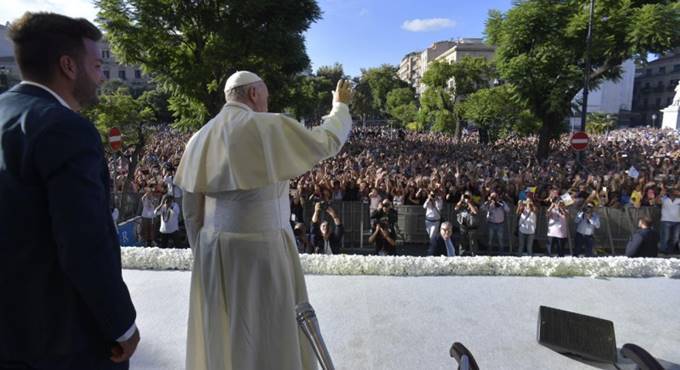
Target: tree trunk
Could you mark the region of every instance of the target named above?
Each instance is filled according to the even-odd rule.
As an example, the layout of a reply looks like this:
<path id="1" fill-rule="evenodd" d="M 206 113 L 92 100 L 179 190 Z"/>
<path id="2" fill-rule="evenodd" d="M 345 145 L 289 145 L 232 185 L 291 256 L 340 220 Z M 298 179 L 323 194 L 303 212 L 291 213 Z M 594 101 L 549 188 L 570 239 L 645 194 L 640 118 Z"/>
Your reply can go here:
<path id="1" fill-rule="evenodd" d="M 479 136 L 479 143 L 482 144 L 488 144 L 489 142 L 489 133 L 487 129 L 485 128 L 480 127 L 478 128 Z"/>
<path id="2" fill-rule="evenodd" d="M 543 120 L 542 126 L 539 132 L 539 139 L 537 147 L 536 155 L 539 160 L 545 159 L 549 156 L 550 152 L 550 143 L 551 139 L 550 130 L 550 118 L 548 118 Z"/>

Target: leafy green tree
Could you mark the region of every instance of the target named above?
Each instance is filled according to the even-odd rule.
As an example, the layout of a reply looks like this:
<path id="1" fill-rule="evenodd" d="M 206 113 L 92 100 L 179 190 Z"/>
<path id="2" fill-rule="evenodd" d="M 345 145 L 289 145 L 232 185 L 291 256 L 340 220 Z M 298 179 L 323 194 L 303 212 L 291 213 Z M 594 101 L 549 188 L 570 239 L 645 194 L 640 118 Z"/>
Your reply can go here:
<path id="1" fill-rule="evenodd" d="M 98 18 L 117 57 L 124 63 L 141 65 L 144 72 L 153 76 L 171 95 L 169 99 L 170 109 L 181 127 L 198 128 L 220 110 L 224 103 L 223 87 L 226 80 L 234 71 L 247 69 L 257 73 L 266 81 L 270 91 L 270 107 L 273 111 L 285 108 L 290 99 L 288 86 L 294 81 L 295 76 L 310 64 L 305 51 L 303 34 L 315 20 L 320 18 L 320 10 L 315 0 L 219 0 L 215 1 L 153 0 L 95 0 L 99 11 Z"/>
<path id="2" fill-rule="evenodd" d="M 421 95 L 421 109 L 418 115 L 421 127 L 427 128 L 437 131 L 454 133 L 457 137 L 460 132 L 460 123 L 462 118 L 456 106 L 469 94 L 481 88 L 487 87 L 496 78 L 493 64 L 482 57 L 471 57 L 467 56 L 455 63 L 434 62 L 429 66 L 422 79 L 427 88 Z"/>
<path id="3" fill-rule="evenodd" d="M 331 85 L 333 89 L 336 87 L 337 83 L 340 79 L 349 79 L 344 73 L 343 66 L 337 62 L 332 66 L 322 66 L 317 69 L 316 76 L 325 78 L 329 80 Z"/>
<path id="4" fill-rule="evenodd" d="M 153 121 L 155 116 L 153 108 L 149 106 L 140 98 L 134 99 L 127 88 L 123 87 L 112 93 L 101 95 L 99 104 L 85 110 L 83 114 L 93 121 L 101 135 L 103 141 L 107 144 L 108 131 L 114 127 L 120 128 L 124 141 L 123 151 L 134 147 L 130 161 L 128 174 L 123 187 L 123 199 L 125 199 L 130 190 L 136 167 L 146 143 L 147 132 L 146 134 L 145 126 Z M 126 201 L 120 205 L 120 213 L 126 215 Z"/>
<path id="5" fill-rule="evenodd" d="M 460 105 L 461 113 L 464 119 L 475 123 L 480 128 L 480 141 L 484 143 L 508 136 L 513 133 L 528 134 L 533 133 L 538 127 L 538 122 L 528 109 L 525 102 L 520 98 L 511 85 L 506 84 L 495 87 L 481 89 L 469 95 Z"/>
<path id="6" fill-rule="evenodd" d="M 587 113 L 587 122 L 586 131 L 590 134 L 603 134 L 615 128 L 616 122 L 616 115 L 609 114 L 597 112 L 593 112 L 591 113 Z"/>
<path id="7" fill-rule="evenodd" d="M 292 115 L 297 118 L 316 123 L 320 121 L 323 116 L 328 113 L 332 100 L 332 92 L 337 84 L 338 80 L 347 78 L 341 65 L 337 63 L 332 66 L 323 66 L 318 69 L 315 75 L 301 75 L 296 77 L 296 82 L 291 86 L 290 94 L 292 98 L 286 110 Z"/>
<path id="8" fill-rule="evenodd" d="M 537 152 L 539 158 L 546 158 L 550 151 L 550 142 L 558 137 L 570 112 L 572 99 L 582 89 L 589 9 L 587 0 L 526 0 L 517 2 L 508 12 L 491 11 L 486 24 L 487 41 L 496 46 L 496 63 L 501 79 L 514 85 L 517 92 L 528 104 L 532 112 L 541 122 Z M 648 53 L 662 53 L 680 45 L 680 5 L 677 1 L 621 0 L 595 1 L 592 38 L 590 79 L 590 89 L 597 87 L 603 80 L 621 78 L 621 63 L 630 58 L 645 59 Z"/>
<path id="9" fill-rule="evenodd" d="M 384 115 L 387 113 L 387 107 L 386 102 L 388 93 L 394 89 L 408 87 L 407 83 L 399 79 L 397 73 L 398 68 L 392 65 L 384 64 L 379 67 L 366 69 L 361 69 L 362 74 L 360 80 L 368 85 L 371 97 L 371 105 L 374 110 Z"/>
<path id="10" fill-rule="evenodd" d="M 367 118 L 376 116 L 380 114 L 374 107 L 371 89 L 367 81 L 358 76 L 353 79 L 354 85 L 354 93 L 352 97 L 352 113 L 360 117 L 364 124 Z"/>
<path id="11" fill-rule="evenodd" d="M 416 118 L 418 110 L 415 97 L 415 91 L 409 87 L 407 88 L 400 88 L 392 90 L 387 94 L 386 103 L 387 113 L 398 122 L 399 126 L 404 127 L 409 123 L 413 122 Z"/>
<path id="12" fill-rule="evenodd" d="M 148 107 L 153 113 L 154 117 L 153 121 L 162 124 L 168 124 L 172 123 L 172 114 L 169 110 L 168 100 L 170 97 L 169 93 L 156 86 L 152 89 L 143 92 L 137 99 L 144 107 Z"/>

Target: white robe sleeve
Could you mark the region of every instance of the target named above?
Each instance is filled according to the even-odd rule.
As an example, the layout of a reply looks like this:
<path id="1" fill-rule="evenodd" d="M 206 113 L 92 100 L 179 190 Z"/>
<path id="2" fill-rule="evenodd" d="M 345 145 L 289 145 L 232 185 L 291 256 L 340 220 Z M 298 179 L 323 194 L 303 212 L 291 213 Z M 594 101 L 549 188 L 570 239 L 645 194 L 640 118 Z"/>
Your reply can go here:
<path id="1" fill-rule="evenodd" d="M 182 201 L 182 205 L 187 237 L 192 250 L 195 251 L 198 244 L 198 235 L 203 225 L 204 213 L 205 196 L 200 193 L 185 192 Z"/>
<path id="2" fill-rule="evenodd" d="M 347 105 L 343 103 L 335 103 L 329 115 L 325 116 L 322 124 L 309 130 L 295 120 L 280 114 L 268 115 L 267 119 L 255 119 L 260 136 L 264 162 L 267 168 L 267 175 L 270 182 L 283 181 L 299 176 L 309 170 L 321 160 L 334 156 L 339 152 L 349 135 L 352 123 Z"/>
<path id="3" fill-rule="evenodd" d="M 312 129 L 308 129 L 295 120 L 282 114 L 258 113 L 241 104 L 228 103 L 219 114 L 190 139 L 186 147 L 175 177 L 175 183 L 187 192 L 206 194 L 225 191 L 254 189 L 296 177 L 311 169 L 317 163 L 338 153 L 348 138 L 352 123 L 347 105 L 343 103 L 335 103 L 329 115 L 325 116 L 323 124 Z"/>

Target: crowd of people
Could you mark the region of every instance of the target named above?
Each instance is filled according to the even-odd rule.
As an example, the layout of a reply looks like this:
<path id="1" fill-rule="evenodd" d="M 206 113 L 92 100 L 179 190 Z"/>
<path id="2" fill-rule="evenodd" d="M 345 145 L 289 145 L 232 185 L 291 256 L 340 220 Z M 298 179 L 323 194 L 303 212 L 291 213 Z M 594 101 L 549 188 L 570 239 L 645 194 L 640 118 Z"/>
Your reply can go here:
<path id="1" fill-rule="evenodd" d="M 565 248 L 566 207 L 574 203 L 585 210 L 601 207 L 626 207 L 663 206 L 663 197 L 680 191 L 680 136 L 676 131 L 647 128 L 632 128 L 615 130 L 603 135 L 594 135 L 581 161 L 577 161 L 566 134 L 554 146 L 549 159 L 540 160 L 535 157 L 536 137 L 512 137 L 487 145 L 479 145 L 477 133 L 467 132 L 459 139 L 442 133 L 421 133 L 378 127 L 367 128 L 355 127 L 348 142 L 339 155 L 321 162 L 310 171 L 291 181 L 291 206 L 294 226 L 304 220 L 304 204 L 337 201 L 362 201 L 368 204 L 375 219 L 372 239 L 377 239 L 376 253 L 394 253 L 394 232 L 379 221 L 383 206 L 420 205 L 425 209 L 427 234 L 432 238 L 439 234 L 442 205 L 449 202 L 457 211 L 457 231 L 462 250 L 475 250 L 475 224 L 480 222 L 478 213 L 482 212 L 489 229 L 487 246 L 497 245 L 499 254 L 503 252 L 504 230 L 502 226 L 510 205 L 516 206 L 519 225 L 520 252 L 532 253 L 536 208 L 542 205 L 548 209 L 549 226 L 547 252 L 563 256 Z M 152 134 L 135 171 L 132 189 L 159 203 L 163 194 L 178 198 L 182 191 L 173 185 L 173 172 L 190 135 L 164 129 Z M 577 251 L 591 255 L 593 227 L 578 227 L 576 238 Z M 112 158 L 109 168 L 117 170 L 117 190 L 121 191 L 131 152 Z M 666 240 L 678 233 L 676 224 L 667 225 L 662 218 L 661 237 Z M 312 232 L 312 225 L 306 225 L 307 234 Z M 152 205 L 146 205 L 149 216 Z M 578 225 L 583 219 L 574 220 Z"/>

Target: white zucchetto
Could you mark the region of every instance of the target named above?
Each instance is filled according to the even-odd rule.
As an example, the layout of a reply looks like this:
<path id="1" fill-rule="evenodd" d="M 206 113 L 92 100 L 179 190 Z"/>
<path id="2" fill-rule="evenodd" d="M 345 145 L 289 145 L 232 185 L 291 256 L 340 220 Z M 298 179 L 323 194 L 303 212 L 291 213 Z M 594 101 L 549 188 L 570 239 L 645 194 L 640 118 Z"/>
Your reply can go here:
<path id="1" fill-rule="evenodd" d="M 224 90 L 225 93 L 234 88 L 237 87 L 250 84 L 256 82 L 263 80 L 257 75 L 251 72 L 247 71 L 237 71 L 230 76 L 226 82 Z"/>

